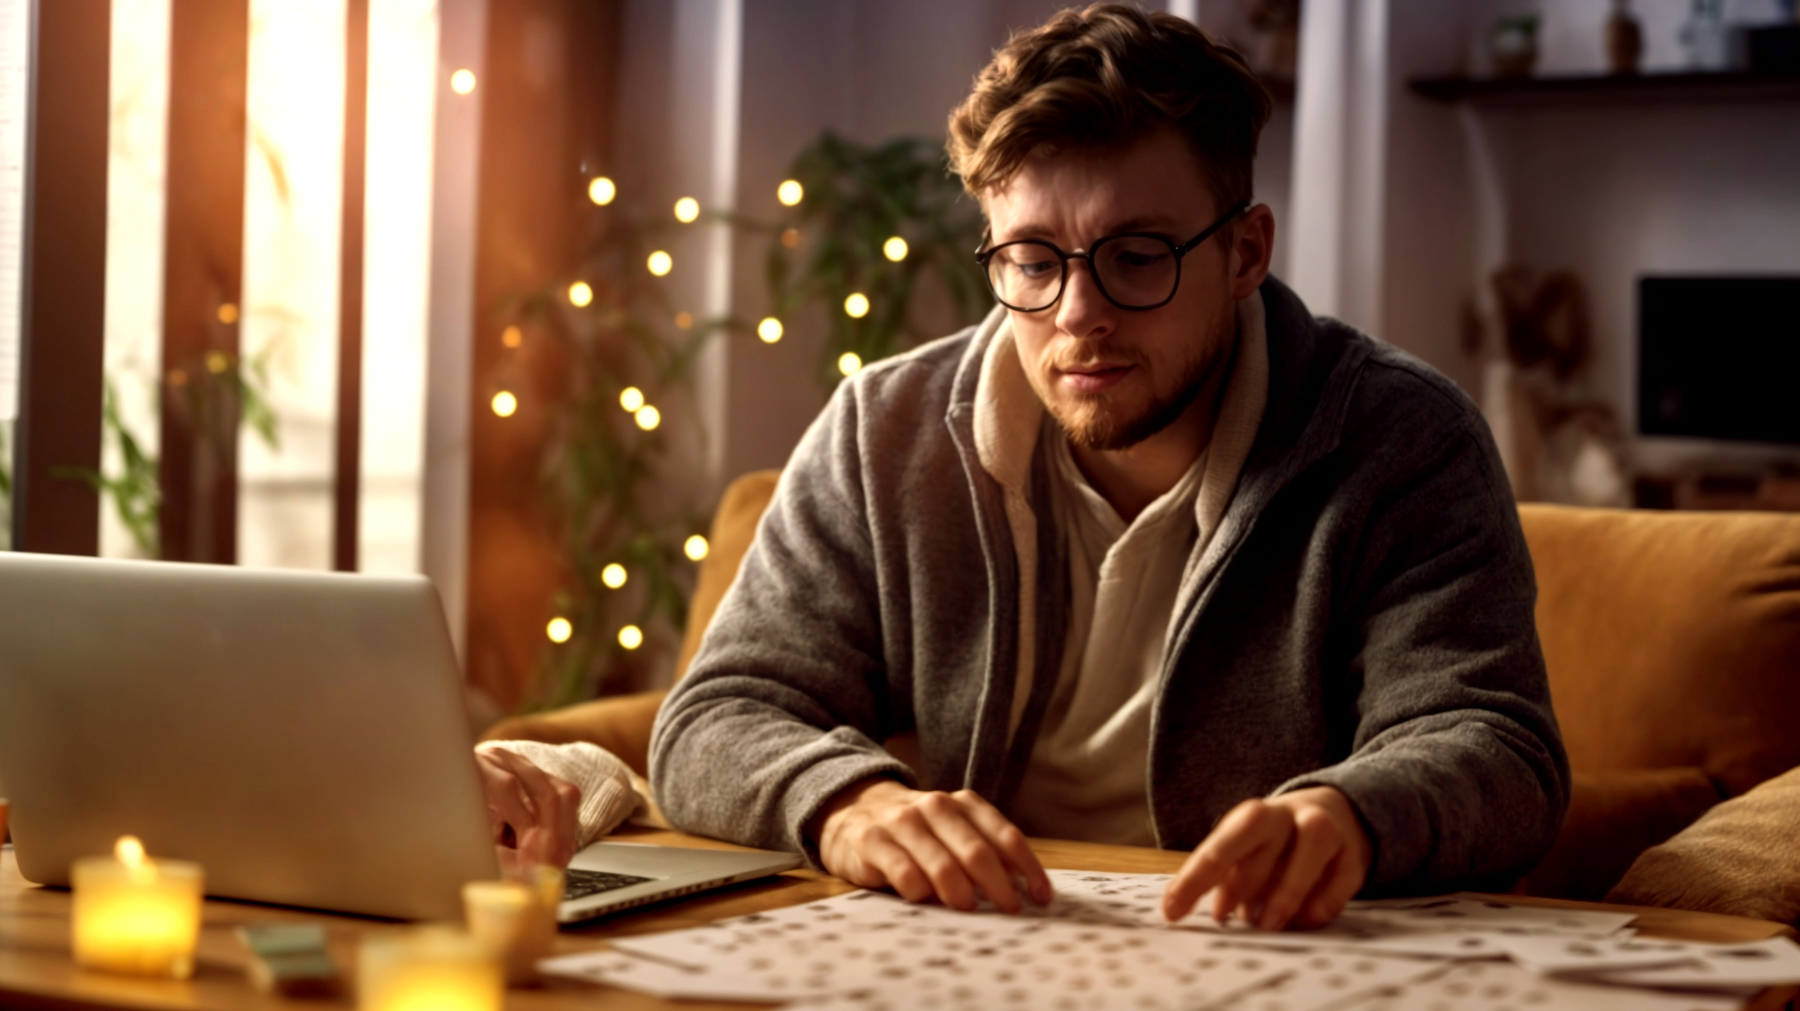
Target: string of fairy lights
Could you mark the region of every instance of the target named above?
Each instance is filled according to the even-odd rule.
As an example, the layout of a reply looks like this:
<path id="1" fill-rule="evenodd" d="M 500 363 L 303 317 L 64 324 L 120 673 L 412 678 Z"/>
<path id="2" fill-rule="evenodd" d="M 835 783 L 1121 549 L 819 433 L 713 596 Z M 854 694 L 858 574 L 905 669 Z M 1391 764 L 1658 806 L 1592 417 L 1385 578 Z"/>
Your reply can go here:
<path id="1" fill-rule="evenodd" d="M 630 386 L 620 392 L 619 405 L 643 432 L 654 431 L 662 422 L 661 412 L 638 387 Z M 609 206 L 618 196 L 618 186 L 607 176 L 596 176 L 588 183 L 587 194 L 593 205 Z M 492 395 L 489 407 L 502 420 L 514 416 L 521 405 L 517 393 L 503 388 Z M 576 631 L 570 618 L 558 614 L 546 623 L 546 636 L 553 644 L 567 643 Z M 681 225 L 696 223 L 702 214 L 698 199 L 684 195 L 673 204 L 673 216 Z M 770 315 L 757 322 L 755 333 L 764 344 L 776 344 L 786 335 L 782 320 Z M 667 250 L 657 249 L 648 254 L 644 266 L 654 277 L 667 277 L 674 269 L 674 259 Z M 776 197 L 784 207 L 796 207 L 804 198 L 804 188 L 798 180 L 786 179 L 777 186 Z M 615 562 L 602 567 L 601 583 L 612 591 L 626 586 L 630 575 L 625 565 Z M 568 304 L 579 309 L 590 305 L 595 295 L 590 284 L 576 279 L 566 289 Z M 871 311 L 870 299 L 863 292 L 852 292 L 843 300 L 842 309 L 851 318 L 861 319 Z M 643 630 L 635 624 L 624 624 L 617 633 L 618 646 L 628 651 L 638 649 L 646 639 Z M 687 558 L 696 563 L 705 559 L 711 548 L 706 536 L 695 534 L 687 538 L 682 548 Z M 910 250 L 905 238 L 895 235 L 885 240 L 882 247 L 884 257 L 895 264 L 905 259 Z M 837 360 L 838 370 L 845 378 L 856 374 L 865 364 L 856 352 L 844 352 Z M 509 325 L 502 331 L 502 345 L 515 350 L 523 344 L 523 333 L 517 325 Z M 792 249 L 799 244 L 799 231 L 788 227 L 779 237 L 784 245 Z M 683 310 L 674 317 L 677 327 L 686 331 L 694 324 L 692 314 Z"/>

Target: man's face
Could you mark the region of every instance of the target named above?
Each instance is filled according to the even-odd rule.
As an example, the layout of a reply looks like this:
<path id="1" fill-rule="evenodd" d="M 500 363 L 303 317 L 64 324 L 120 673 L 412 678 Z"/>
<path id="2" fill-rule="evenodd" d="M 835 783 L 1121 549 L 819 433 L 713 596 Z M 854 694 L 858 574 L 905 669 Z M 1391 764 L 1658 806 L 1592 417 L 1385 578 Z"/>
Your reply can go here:
<path id="1" fill-rule="evenodd" d="M 1172 300 L 1157 309 L 1133 311 L 1117 308 L 1100 293 L 1086 260 L 1071 260 L 1067 283 L 1057 304 L 1036 312 L 1011 311 L 1012 327 L 1025 371 L 1040 400 L 1076 445 L 1099 450 L 1124 450 L 1158 433 L 1185 413 L 1229 356 L 1235 337 L 1235 301 L 1253 291 L 1267 265 L 1249 283 L 1233 250 L 1237 221 L 1188 252 L 1180 266 L 1180 284 Z M 1120 151 L 1035 156 L 1007 183 L 985 194 L 993 246 L 1021 239 L 1043 239 L 1066 251 L 1087 250 L 1100 238 L 1123 232 L 1150 232 L 1183 244 L 1209 226 L 1223 210 L 1205 184 L 1195 156 L 1175 132 L 1163 129 Z"/>

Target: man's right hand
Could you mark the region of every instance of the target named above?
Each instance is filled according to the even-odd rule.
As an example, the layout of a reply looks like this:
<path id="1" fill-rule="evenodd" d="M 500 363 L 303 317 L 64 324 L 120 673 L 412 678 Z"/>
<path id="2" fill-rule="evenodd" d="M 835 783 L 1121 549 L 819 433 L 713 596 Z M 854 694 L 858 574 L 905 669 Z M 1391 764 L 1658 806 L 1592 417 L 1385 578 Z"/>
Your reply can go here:
<path id="1" fill-rule="evenodd" d="M 946 907 L 972 911 L 983 895 L 1004 912 L 1017 913 L 1022 906 L 1017 882 L 1022 879 L 1027 896 L 1038 905 L 1048 904 L 1054 894 L 1048 877 L 1020 831 L 983 798 L 969 789 L 953 793 L 917 791 L 887 777 L 865 781 L 843 791 L 825 808 L 817 836 L 825 870 L 853 884 L 869 888 L 891 887 L 908 901 L 921 902 L 935 897 Z"/>

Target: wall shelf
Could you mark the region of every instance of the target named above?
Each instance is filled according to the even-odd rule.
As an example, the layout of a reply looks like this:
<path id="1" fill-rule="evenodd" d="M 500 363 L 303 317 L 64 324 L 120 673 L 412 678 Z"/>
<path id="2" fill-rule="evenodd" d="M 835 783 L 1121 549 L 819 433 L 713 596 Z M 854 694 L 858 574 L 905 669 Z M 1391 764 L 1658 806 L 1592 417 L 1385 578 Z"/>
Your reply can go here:
<path id="1" fill-rule="evenodd" d="M 1484 105 L 1563 105 L 1575 103 L 1618 104 L 1641 102 L 1684 102 L 1693 101 L 1800 100 L 1800 73 L 1709 72 L 1705 73 L 1662 73 L 1631 75 L 1582 75 L 1496 79 L 1453 77 L 1416 78 L 1408 82 L 1409 91 L 1427 99 L 1445 103 L 1468 102 Z"/>

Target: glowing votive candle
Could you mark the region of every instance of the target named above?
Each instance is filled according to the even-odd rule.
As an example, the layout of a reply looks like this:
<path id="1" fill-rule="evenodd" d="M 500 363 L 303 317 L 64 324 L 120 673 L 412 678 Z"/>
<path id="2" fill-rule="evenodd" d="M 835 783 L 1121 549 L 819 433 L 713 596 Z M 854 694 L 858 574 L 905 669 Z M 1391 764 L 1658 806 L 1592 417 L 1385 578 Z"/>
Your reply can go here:
<path id="1" fill-rule="evenodd" d="M 501 1011 L 504 994 L 503 970 L 497 953 L 486 943 L 452 927 L 427 927 L 366 936 L 361 946 L 357 973 L 358 1007 L 361 1011 Z"/>
<path id="2" fill-rule="evenodd" d="M 194 954 L 200 926 L 203 889 L 203 870 L 197 863 L 149 859 L 135 836 L 120 837 L 113 856 L 84 858 L 73 863 L 73 946 L 76 963 L 83 968 L 135 975 L 189 978 L 194 972 Z"/>
<path id="3" fill-rule="evenodd" d="M 556 933 L 556 910 L 563 893 L 563 872 L 552 867 L 535 867 L 525 873 L 523 881 L 472 881 L 463 887 L 468 932 L 500 953 L 509 985 L 524 985 L 538 982 L 537 961 L 550 955 Z"/>

